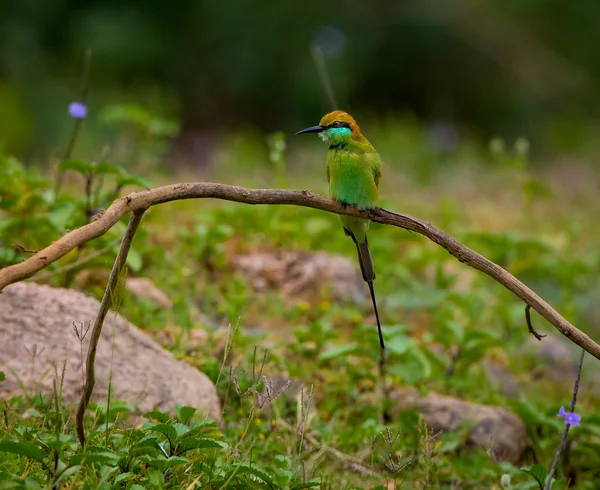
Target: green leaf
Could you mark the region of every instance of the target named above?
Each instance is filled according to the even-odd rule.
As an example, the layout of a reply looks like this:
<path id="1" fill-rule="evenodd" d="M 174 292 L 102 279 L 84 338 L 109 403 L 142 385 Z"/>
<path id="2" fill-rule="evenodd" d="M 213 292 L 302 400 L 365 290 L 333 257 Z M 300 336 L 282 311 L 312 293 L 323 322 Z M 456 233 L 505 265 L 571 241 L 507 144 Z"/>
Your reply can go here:
<path id="1" fill-rule="evenodd" d="M 341 357 L 356 354 L 362 351 L 362 347 L 357 344 L 343 344 L 331 348 L 323 352 L 319 356 L 319 361 L 326 361 Z"/>
<path id="2" fill-rule="evenodd" d="M 537 464 L 529 468 L 521 468 L 521 471 L 525 472 L 534 477 L 537 482 L 539 486 L 540 490 L 544 490 L 547 475 L 547 471 L 545 466 Z"/>
<path id="3" fill-rule="evenodd" d="M 388 339 L 385 344 L 386 349 L 391 353 L 402 355 L 406 353 L 409 349 L 413 343 L 411 339 L 407 335 L 403 334 L 397 334 L 393 337 Z"/>
<path id="4" fill-rule="evenodd" d="M 5 490 L 43 490 L 39 483 L 32 478 L 20 478 L 15 475 L 12 475 L 5 471 L 0 473 L 0 489 Z"/>
<path id="5" fill-rule="evenodd" d="M 236 469 L 231 470 L 230 472 L 236 471 L 236 474 L 240 474 L 247 473 L 252 474 L 262 480 L 268 484 L 272 487 L 274 486 L 274 482 L 272 476 L 268 473 L 262 468 L 254 464 L 245 463 L 241 463 L 237 465 Z"/>
<path id="6" fill-rule="evenodd" d="M 133 247 L 131 247 L 128 254 L 126 261 L 127 266 L 136 272 L 140 270 L 142 266 L 142 258 L 139 252 Z"/>
<path id="7" fill-rule="evenodd" d="M 145 108 L 141 106 L 133 104 L 113 104 L 104 107 L 100 113 L 100 119 L 107 124 L 113 124 L 117 125 L 122 124 L 132 124 L 141 128 L 145 128 L 149 125 L 153 118 L 153 114 Z"/>
<path id="8" fill-rule="evenodd" d="M 275 478 L 280 487 L 285 488 L 289 486 L 289 484 L 293 479 L 294 473 L 289 470 L 281 468 L 276 468 L 275 473 Z"/>
<path id="9" fill-rule="evenodd" d="M 275 465 L 279 468 L 287 469 L 291 469 L 291 463 L 289 457 L 282 455 L 277 455 L 275 458 Z"/>
<path id="10" fill-rule="evenodd" d="M 177 135 L 179 131 L 179 125 L 175 122 L 166 120 L 158 119 L 153 119 L 148 126 L 148 132 L 154 136 L 161 137 L 173 137 Z"/>
<path id="11" fill-rule="evenodd" d="M 148 419 L 152 419 L 157 420 L 162 423 L 167 423 L 170 419 L 170 417 L 168 413 L 162 412 L 158 410 L 153 410 L 147 412 L 143 414 L 144 417 Z"/>
<path id="12" fill-rule="evenodd" d="M 60 488 L 63 483 L 70 477 L 77 473 L 81 468 L 81 466 L 77 465 L 75 466 L 70 466 L 63 471 L 62 472 L 58 478 L 54 483 L 54 487 L 56 488 Z"/>
<path id="13" fill-rule="evenodd" d="M 164 486 L 164 476 L 163 472 L 155 468 L 151 468 L 147 471 L 148 483 L 150 488 L 163 490 Z"/>
<path id="14" fill-rule="evenodd" d="M 202 449 L 215 448 L 224 449 L 228 447 L 226 443 L 212 439 L 208 438 L 195 438 L 191 437 L 182 440 L 179 445 L 179 452 L 183 453 L 184 452 L 194 449 Z"/>
<path id="15" fill-rule="evenodd" d="M 90 163 L 77 160 L 65 160 L 60 162 L 58 166 L 59 170 L 65 171 L 68 170 L 73 170 L 78 172 L 84 175 L 88 173 L 92 170 L 92 164 Z"/>
<path id="16" fill-rule="evenodd" d="M 95 165 L 93 168 L 94 173 L 99 174 L 111 174 L 118 175 L 122 176 L 127 174 L 125 169 L 117 165 L 111 164 L 107 162 L 102 162 Z"/>
<path id="17" fill-rule="evenodd" d="M 171 457 L 167 459 L 159 458 L 154 458 L 150 456 L 146 455 L 142 455 L 139 459 L 145 462 L 151 466 L 163 472 L 172 467 L 184 464 L 189 463 L 188 459 L 184 457 L 178 456 Z"/>
<path id="18" fill-rule="evenodd" d="M 44 462 L 44 456 L 42 451 L 39 446 L 31 443 L 24 442 L 4 441 L 0 441 L 0 452 L 6 452 L 10 453 L 19 454 L 30 458 L 40 462 Z"/>
<path id="19" fill-rule="evenodd" d="M 408 352 L 406 357 L 401 362 L 390 365 L 389 372 L 390 375 L 401 377 L 405 383 L 413 385 L 428 378 L 431 374 L 431 365 L 420 349 L 415 346 Z"/>
<path id="20" fill-rule="evenodd" d="M 5 381 L 6 379 L 5 373 L 2 371 L 0 371 L 0 382 Z"/>
<path id="21" fill-rule="evenodd" d="M 180 404 L 176 404 L 175 411 L 176 409 L 176 415 L 178 419 L 181 423 L 186 424 L 193 416 L 196 413 L 197 409 L 193 407 L 187 406 L 181 406 Z"/>
<path id="22" fill-rule="evenodd" d="M 0 199 L 0 209 L 7 209 L 12 207 L 18 203 L 19 199 L 20 198 L 16 196 L 10 197 L 2 196 Z"/>
<path id="23" fill-rule="evenodd" d="M 465 330 L 464 326 L 460 323 L 453 320 L 450 320 L 445 323 L 446 328 L 451 331 L 454 337 L 453 341 L 457 344 L 462 343 L 465 337 Z"/>
<path id="24" fill-rule="evenodd" d="M 57 230 L 61 232 L 65 230 L 68 224 L 72 218 L 77 208 L 76 204 L 71 201 L 64 201 L 64 200 L 57 203 L 56 207 L 50 212 L 48 218 L 50 222 Z"/>
<path id="25" fill-rule="evenodd" d="M 411 349 L 408 353 L 410 357 L 414 358 L 422 367 L 423 378 L 426 379 L 430 377 L 432 373 L 432 369 L 431 364 L 429 360 L 423 350 L 420 347 L 416 346 Z"/>
<path id="26" fill-rule="evenodd" d="M 150 447 L 157 450 L 163 454 L 163 449 L 159 444 L 157 440 L 158 436 L 154 435 L 150 435 L 144 437 L 137 442 L 135 446 L 137 450 Z"/>
<path id="27" fill-rule="evenodd" d="M 190 430 L 190 428 L 184 424 L 178 422 L 173 424 L 172 424 L 176 431 L 176 441 L 178 441 L 182 439 Z"/>
<path id="28" fill-rule="evenodd" d="M 177 431 L 173 424 L 158 424 L 147 428 L 152 431 L 158 432 L 166 436 L 170 443 L 174 445 L 175 441 L 177 440 Z"/>
<path id="29" fill-rule="evenodd" d="M 59 453 L 67 444 L 73 440 L 73 436 L 66 434 L 59 434 L 58 439 L 54 433 L 50 439 L 44 440 L 46 438 L 42 438 L 42 441 L 49 447 L 53 449 Z"/>
<path id="30" fill-rule="evenodd" d="M 151 188 L 152 186 L 151 182 L 147 179 L 143 177 L 133 176 L 128 176 L 117 180 L 116 184 L 121 188 L 131 185 L 146 188 Z"/>
<path id="31" fill-rule="evenodd" d="M 320 488 L 323 483 L 321 477 L 315 477 L 306 482 L 305 486 L 299 487 L 302 488 L 309 488 L 318 487 Z"/>
<path id="32" fill-rule="evenodd" d="M 203 420 L 194 422 L 190 425 L 190 429 L 186 435 L 188 437 L 195 436 L 199 434 L 207 431 L 210 429 L 215 429 L 219 427 L 216 421 L 212 419 L 207 419 Z"/>
<path id="33" fill-rule="evenodd" d="M 117 476 L 114 480 L 115 485 L 117 485 L 125 482 L 135 478 L 137 474 L 130 472 L 126 472 Z"/>
<path id="34" fill-rule="evenodd" d="M 119 459 L 119 457 L 116 453 L 109 451 L 99 451 L 97 452 L 84 452 L 74 455 L 69 461 L 69 466 L 80 465 L 85 465 L 104 464 L 115 465 Z"/>

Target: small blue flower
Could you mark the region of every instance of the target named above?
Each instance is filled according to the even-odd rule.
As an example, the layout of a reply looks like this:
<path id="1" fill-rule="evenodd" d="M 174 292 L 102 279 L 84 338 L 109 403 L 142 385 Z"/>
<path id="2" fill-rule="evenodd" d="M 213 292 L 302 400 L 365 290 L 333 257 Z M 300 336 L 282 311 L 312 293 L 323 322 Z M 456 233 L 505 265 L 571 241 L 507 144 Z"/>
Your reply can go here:
<path id="1" fill-rule="evenodd" d="M 80 102 L 74 102 L 69 105 L 69 112 L 71 116 L 77 119 L 82 119 L 86 117 L 87 113 L 87 108 L 85 104 Z"/>
<path id="2" fill-rule="evenodd" d="M 578 426 L 580 425 L 581 417 L 579 414 L 572 412 L 574 413 L 569 413 L 565 414 L 565 423 L 569 425 Z"/>
<path id="3" fill-rule="evenodd" d="M 564 417 L 565 423 L 567 425 L 579 426 L 581 421 L 581 416 L 578 414 L 574 412 L 566 412 L 563 405 L 561 407 L 557 416 L 561 418 Z"/>

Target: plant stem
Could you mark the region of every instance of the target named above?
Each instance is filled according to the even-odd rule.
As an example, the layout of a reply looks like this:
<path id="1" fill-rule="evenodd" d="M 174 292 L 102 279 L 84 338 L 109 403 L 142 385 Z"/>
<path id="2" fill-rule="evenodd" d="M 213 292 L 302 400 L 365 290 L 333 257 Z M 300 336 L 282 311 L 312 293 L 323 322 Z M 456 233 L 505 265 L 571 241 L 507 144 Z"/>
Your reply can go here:
<path id="1" fill-rule="evenodd" d="M 570 425 L 566 424 L 562 437 L 549 473 L 546 479 L 545 490 L 550 490 L 554 473 L 555 473 L 561 453 L 566 443 Z M 577 397 L 583 362 L 585 350 L 582 350 L 578 367 L 576 379 L 574 386 L 572 401 L 570 408 L 570 412 L 574 412 L 576 404 Z"/>

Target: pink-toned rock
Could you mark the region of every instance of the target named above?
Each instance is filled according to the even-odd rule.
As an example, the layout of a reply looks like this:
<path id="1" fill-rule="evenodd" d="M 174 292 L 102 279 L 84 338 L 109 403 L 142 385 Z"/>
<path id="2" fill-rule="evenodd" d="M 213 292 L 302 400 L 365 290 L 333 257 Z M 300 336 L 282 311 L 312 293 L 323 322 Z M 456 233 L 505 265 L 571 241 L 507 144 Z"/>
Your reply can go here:
<path id="1" fill-rule="evenodd" d="M 64 380 L 63 398 L 66 403 L 79 401 L 82 387 L 82 367 L 79 341 L 74 330 L 74 323 L 79 329 L 92 323 L 99 309 L 99 301 L 74 290 L 54 288 L 33 283 L 19 283 L 7 287 L 0 295 L 0 370 L 4 371 L 7 379 L 0 384 L 0 396 L 7 398 L 23 393 L 13 372 L 31 392 L 51 393 L 54 373 L 53 364 L 57 363 L 60 369 L 65 358 L 67 362 Z M 163 410 L 173 410 L 175 403 L 195 407 L 220 421 L 221 408 L 215 387 L 206 375 L 178 360 L 119 315 L 109 312 L 106 318 L 96 357 L 96 381 L 93 400 L 106 401 L 111 363 L 113 397 L 124 400 L 144 411 L 157 407 Z M 83 355 L 86 355 L 90 335 L 89 331 L 83 342 Z"/>
<path id="2" fill-rule="evenodd" d="M 172 308 L 172 303 L 168 296 L 156 286 L 151 279 L 142 277 L 128 277 L 126 281 L 125 287 L 135 298 L 145 298 L 149 299 L 158 305 L 166 309 Z"/>
<path id="3" fill-rule="evenodd" d="M 262 251 L 236 256 L 232 260 L 233 266 L 250 280 L 255 290 L 260 291 L 275 289 L 281 291 L 285 297 L 310 299 L 319 296 L 324 285 L 331 286 L 334 299 L 346 299 L 355 297 L 364 293 L 360 286 L 358 266 L 345 258 L 321 252 L 313 253 L 298 251 L 289 251 L 278 250 L 274 251 Z"/>

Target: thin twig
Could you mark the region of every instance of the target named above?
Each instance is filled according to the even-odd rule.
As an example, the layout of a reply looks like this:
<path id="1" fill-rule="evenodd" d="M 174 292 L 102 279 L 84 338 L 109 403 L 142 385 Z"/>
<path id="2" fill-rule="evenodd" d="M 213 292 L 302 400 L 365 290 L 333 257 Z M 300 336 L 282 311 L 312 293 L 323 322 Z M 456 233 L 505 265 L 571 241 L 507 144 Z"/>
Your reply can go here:
<path id="1" fill-rule="evenodd" d="M 17 253 L 24 254 L 34 254 L 38 252 L 39 251 L 27 249 L 21 245 L 19 244 L 15 244 L 14 243 L 13 248 Z"/>
<path id="2" fill-rule="evenodd" d="M 336 110 L 338 107 L 333 88 L 329 77 L 324 54 L 320 46 L 313 44 L 310 50 L 320 79 L 324 89 L 327 100 L 331 110 Z"/>
<path id="3" fill-rule="evenodd" d="M 531 306 L 532 305 L 527 304 L 525 308 L 525 313 L 526 321 L 528 328 L 529 332 L 539 341 L 541 341 L 547 335 L 543 334 L 540 334 L 536 331 L 535 330 L 532 325 L 530 312 Z"/>
<path id="4" fill-rule="evenodd" d="M 251 189 L 215 183 L 202 182 L 198 183 L 175 184 L 133 193 L 118 199 L 100 216 L 89 224 L 68 233 L 52 244 L 26 260 L 0 270 L 0 291 L 8 285 L 32 276 L 82 243 L 103 235 L 126 213 L 147 208 L 159 204 L 177 200 L 199 198 L 214 198 L 250 204 L 289 205 L 303 206 L 342 215 L 360 217 L 376 222 L 395 226 L 421 234 L 445 249 L 461 262 L 488 275 L 528 304 L 565 336 L 596 358 L 600 360 L 600 346 L 563 317 L 549 304 L 528 287 L 503 268 L 463 245 L 446 233 L 425 221 L 379 208 L 361 211 L 352 206 L 343 207 L 340 203 L 328 197 L 314 194 L 306 190 Z"/>
<path id="5" fill-rule="evenodd" d="M 83 418 L 93 391 L 95 380 L 95 360 L 97 348 L 101 333 L 104 320 L 113 301 L 115 291 L 129 252 L 132 241 L 143 216 L 145 209 L 140 209 L 132 212 L 130 219 L 108 281 L 92 331 L 86 359 L 86 379 L 84 388 L 78 408 L 76 416 L 76 427 L 79 440 L 83 447 L 85 444 L 85 435 L 83 425 Z"/>
<path id="6" fill-rule="evenodd" d="M 458 346 L 454 346 L 454 347 L 450 361 L 445 373 L 447 378 L 451 378 L 454 375 L 457 363 L 462 353 L 462 351 L 461 346 L 457 345 Z"/>
<path id="7" fill-rule="evenodd" d="M 566 443 L 568 433 L 570 428 L 570 424 L 566 424 L 562 437 L 549 473 L 548 473 L 545 485 L 545 490 L 550 490 L 553 476 L 554 475 L 559 461 L 560 455 Z M 570 413 L 574 412 L 576 404 L 577 397 L 583 362 L 585 351 L 582 349 L 576 379 L 574 386 L 572 399 L 570 409 Z"/>
<path id="8" fill-rule="evenodd" d="M 91 50 L 87 49 L 85 53 L 81 77 L 80 102 L 85 104 L 86 103 L 89 86 L 89 80 L 91 61 Z M 68 160 L 71 156 L 83 122 L 83 118 L 76 118 L 74 124 L 65 152 L 63 156 L 63 160 Z M 57 201 L 63 183 L 64 175 L 64 170 L 59 170 L 56 182 L 54 196 L 55 201 Z"/>
<path id="9" fill-rule="evenodd" d="M 95 174 L 90 171 L 84 175 L 86 203 L 84 214 L 85 224 L 89 224 L 90 221 L 93 215 L 92 206 L 92 192 Z M 74 270 L 70 269 L 65 275 L 62 287 L 69 288 L 74 278 Z M 81 244 L 77 247 L 74 261 L 76 262 L 79 260 L 85 244 Z"/>

